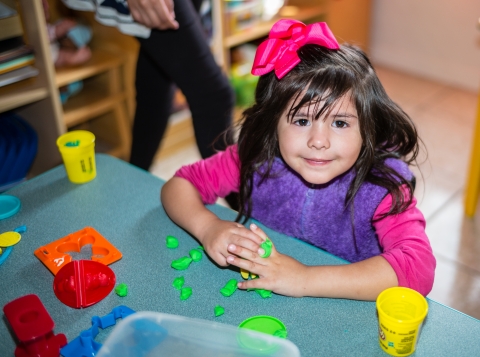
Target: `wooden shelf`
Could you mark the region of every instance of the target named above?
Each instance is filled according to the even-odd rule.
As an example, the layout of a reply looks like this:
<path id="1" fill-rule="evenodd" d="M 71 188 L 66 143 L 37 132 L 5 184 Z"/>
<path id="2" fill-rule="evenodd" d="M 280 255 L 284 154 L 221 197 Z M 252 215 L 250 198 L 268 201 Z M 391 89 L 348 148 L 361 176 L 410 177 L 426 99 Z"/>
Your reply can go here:
<path id="1" fill-rule="evenodd" d="M 307 7 L 297 7 L 298 11 L 290 16 L 278 16 L 269 21 L 261 22 L 250 28 L 226 37 L 224 40 L 224 46 L 227 48 L 231 48 L 239 45 L 268 35 L 269 32 L 274 23 L 280 18 L 284 17 L 291 18 L 304 22 L 321 16 L 326 15 L 326 8 L 322 4 L 317 6 Z"/>
<path id="2" fill-rule="evenodd" d="M 95 91 L 90 91 L 84 96 L 72 98 L 70 103 L 68 103 L 70 109 L 66 110 L 64 114 L 64 120 L 67 126 L 70 127 L 91 119 L 106 112 L 110 111 L 122 101 L 126 98 L 123 94 L 119 94 L 102 98 L 95 95 Z"/>
<path id="3" fill-rule="evenodd" d="M 125 64 L 125 59 L 122 55 L 99 48 L 93 48 L 92 53 L 92 58 L 80 66 L 57 69 L 55 77 L 56 86 L 60 88 L 76 81 L 82 81 L 83 87 L 80 92 L 67 99 L 63 107 L 63 121 L 68 129 L 82 124 L 90 125 L 90 129 L 96 136 L 101 133 L 104 138 L 112 136 L 110 149 L 104 151 L 108 154 L 127 159 L 130 151 L 130 127 L 126 107 L 126 92 L 121 79 L 121 67 Z M 98 119 L 104 116 L 104 120 Z"/>
<path id="4" fill-rule="evenodd" d="M 92 54 L 92 58 L 88 61 L 78 67 L 62 68 L 56 70 L 55 82 L 58 87 L 61 87 L 73 82 L 88 78 L 100 73 L 104 72 L 111 68 L 120 66 L 122 62 L 121 58 L 117 55 L 97 48 Z"/>
<path id="5" fill-rule="evenodd" d="M 42 86 L 36 78 L 30 78 L 6 86 L 0 87 L 0 112 L 3 112 L 44 99 L 49 95 L 48 89 L 46 86 Z"/>

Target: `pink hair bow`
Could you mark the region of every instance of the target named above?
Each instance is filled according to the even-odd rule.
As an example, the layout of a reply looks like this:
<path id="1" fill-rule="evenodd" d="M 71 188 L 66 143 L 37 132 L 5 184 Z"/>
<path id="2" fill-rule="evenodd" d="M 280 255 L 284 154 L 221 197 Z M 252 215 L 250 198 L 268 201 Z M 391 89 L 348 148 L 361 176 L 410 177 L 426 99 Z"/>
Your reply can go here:
<path id="1" fill-rule="evenodd" d="M 278 79 L 282 78 L 301 61 L 296 51 L 305 44 L 316 44 L 331 49 L 339 49 L 339 45 L 330 29 L 325 22 L 320 22 L 308 25 L 296 20 L 288 19 L 281 19 L 275 23 L 270 31 L 268 39 L 261 43 L 257 49 L 251 73 L 260 76 L 274 70 Z"/>

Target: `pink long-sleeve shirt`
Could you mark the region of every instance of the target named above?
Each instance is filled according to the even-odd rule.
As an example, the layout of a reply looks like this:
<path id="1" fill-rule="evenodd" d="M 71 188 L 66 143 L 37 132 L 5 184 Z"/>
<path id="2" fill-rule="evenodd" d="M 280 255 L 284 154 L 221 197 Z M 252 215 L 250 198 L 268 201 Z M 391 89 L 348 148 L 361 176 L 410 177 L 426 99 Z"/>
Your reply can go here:
<path id="1" fill-rule="evenodd" d="M 416 206 L 417 201 L 414 197 L 408 208 L 400 214 L 387 216 L 381 220 L 377 220 L 381 215 L 389 211 L 392 204 L 392 197 L 389 193 L 380 203 L 372 218 L 372 224 L 375 230 L 383 252 L 381 256 L 387 260 L 397 275 L 398 285 L 411 288 L 426 296 L 431 290 L 433 285 L 436 262 L 428 239 L 425 232 L 426 223 L 423 215 Z M 240 179 L 240 164 L 236 145 L 228 147 L 225 152 L 220 152 L 209 158 L 183 167 L 175 173 L 175 177 L 181 177 L 192 183 L 200 193 L 202 200 L 205 204 L 213 204 L 218 197 L 224 197 L 230 193 L 239 191 Z"/>

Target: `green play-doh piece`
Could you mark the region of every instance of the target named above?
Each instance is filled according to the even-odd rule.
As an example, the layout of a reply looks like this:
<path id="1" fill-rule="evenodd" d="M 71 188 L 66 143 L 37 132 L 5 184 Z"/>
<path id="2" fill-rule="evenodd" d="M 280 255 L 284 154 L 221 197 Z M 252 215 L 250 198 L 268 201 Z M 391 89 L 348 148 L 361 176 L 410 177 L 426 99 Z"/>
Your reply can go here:
<path id="1" fill-rule="evenodd" d="M 202 254 L 199 250 L 195 249 L 191 249 L 193 250 L 190 250 L 189 254 L 193 261 L 196 262 L 200 261 L 202 258 Z"/>
<path id="2" fill-rule="evenodd" d="M 267 239 L 259 246 L 266 252 L 262 255 L 261 256 L 262 258 L 266 258 L 270 256 L 272 251 L 272 247 L 273 245 L 270 239 L 269 238 L 265 238 Z"/>
<path id="3" fill-rule="evenodd" d="M 179 290 L 181 289 L 184 284 L 184 277 L 182 276 L 175 278 L 172 284 L 173 287 Z"/>
<path id="4" fill-rule="evenodd" d="M 234 279 L 230 279 L 226 284 L 220 291 L 223 296 L 228 297 L 232 295 L 237 289 L 237 281 Z"/>
<path id="5" fill-rule="evenodd" d="M 187 269 L 192 261 L 193 260 L 189 257 L 182 257 L 182 258 L 172 261 L 171 266 L 173 268 L 179 270 L 183 270 Z"/>
<path id="6" fill-rule="evenodd" d="M 115 292 L 118 296 L 123 297 L 125 297 L 128 293 L 128 288 L 126 284 L 122 283 L 115 287 Z"/>
<path id="7" fill-rule="evenodd" d="M 218 305 L 216 307 L 215 305 L 214 311 L 215 317 L 216 317 L 220 316 L 224 314 L 225 310 L 222 306 Z"/>
<path id="8" fill-rule="evenodd" d="M 181 300 L 185 300 L 189 298 L 192 294 L 192 288 L 190 287 L 184 287 L 186 288 L 182 288 L 180 294 L 180 298 Z"/>
<path id="9" fill-rule="evenodd" d="M 178 247 L 179 243 L 177 239 L 173 236 L 169 235 L 166 238 L 166 244 L 167 248 L 173 249 Z"/>
<path id="10" fill-rule="evenodd" d="M 265 299 L 266 298 L 271 298 L 272 294 L 272 291 L 268 290 L 260 289 L 255 289 L 255 290 L 261 297 Z"/>
<path id="11" fill-rule="evenodd" d="M 195 249 L 198 249 L 203 250 L 204 252 L 204 247 L 202 246 L 200 246 Z"/>
<path id="12" fill-rule="evenodd" d="M 70 147 L 76 147 L 80 145 L 80 141 L 78 140 L 74 141 L 72 141 L 65 143 L 65 146 Z"/>

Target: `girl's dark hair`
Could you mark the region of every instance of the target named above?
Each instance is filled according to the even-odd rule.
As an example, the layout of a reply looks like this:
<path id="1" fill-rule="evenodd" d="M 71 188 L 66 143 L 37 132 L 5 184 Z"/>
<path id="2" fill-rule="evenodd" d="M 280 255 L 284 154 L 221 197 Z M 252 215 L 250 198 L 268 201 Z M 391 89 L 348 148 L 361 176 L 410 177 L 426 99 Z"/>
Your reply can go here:
<path id="1" fill-rule="evenodd" d="M 393 197 L 392 207 L 383 217 L 400 213 L 405 210 L 412 201 L 414 188 L 412 183 L 384 163 L 386 158 L 399 158 L 410 164 L 415 161 L 419 150 L 419 140 L 415 126 L 409 116 L 388 97 L 367 56 L 359 49 L 350 45 L 342 45 L 339 50 L 330 50 L 317 45 L 305 45 L 297 51 L 301 61 L 287 75 L 280 80 L 276 77 L 273 71 L 259 78 L 255 95 L 255 104 L 244 111 L 238 141 L 238 152 L 241 165 L 240 174 L 239 210 L 237 221 L 243 216 L 246 220 L 251 217 L 252 207 L 251 195 L 254 174 L 258 173 L 263 180 L 269 177 L 274 158 L 280 156 L 277 135 L 277 125 L 288 104 L 291 103 L 287 113 L 288 121 L 301 107 L 316 102 L 315 119 L 328 112 L 338 99 L 349 92 L 357 111 L 362 139 L 362 147 L 354 168 L 356 175 L 348 190 L 345 202 L 346 207 L 352 202 L 361 185 L 367 182 L 386 188 Z M 405 196 L 401 190 L 400 185 L 405 185 L 410 193 Z M 320 108 L 320 102 L 324 103 Z"/>

